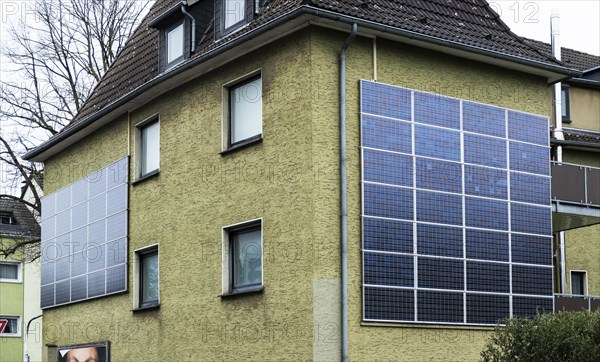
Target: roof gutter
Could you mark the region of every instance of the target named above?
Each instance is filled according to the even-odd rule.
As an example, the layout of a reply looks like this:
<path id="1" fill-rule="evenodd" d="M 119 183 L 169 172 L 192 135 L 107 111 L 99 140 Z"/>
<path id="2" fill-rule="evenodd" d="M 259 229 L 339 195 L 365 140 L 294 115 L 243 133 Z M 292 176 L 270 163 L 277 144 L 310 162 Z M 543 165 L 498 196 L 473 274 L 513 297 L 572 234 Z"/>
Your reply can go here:
<path id="1" fill-rule="evenodd" d="M 593 88 L 600 88 L 600 81 L 581 78 L 573 78 L 568 80 L 569 85 L 570 84 L 583 86 Z"/>
<path id="2" fill-rule="evenodd" d="M 600 149 L 600 143 L 583 142 L 579 141 L 566 140 L 562 140 L 552 139 L 551 142 L 552 145 L 563 146 L 570 146 L 586 148 L 595 149 Z"/>
<path id="3" fill-rule="evenodd" d="M 316 8 L 308 5 L 303 5 L 280 16 L 239 37 L 224 43 L 211 51 L 158 76 L 86 118 L 79 122 L 68 126 L 45 142 L 22 156 L 25 160 L 34 161 L 44 161 L 48 156 L 42 155 L 58 144 L 92 124 L 98 119 L 109 114 L 162 82 L 175 76 L 221 54 L 230 49 L 240 45 L 252 38 L 267 32 L 299 16 L 306 14 L 343 23 L 350 25 L 354 24 L 358 26 L 411 39 L 434 44 L 515 63 L 564 75 L 566 79 L 570 76 L 581 76 L 581 72 L 568 68 L 546 64 L 541 62 L 508 55 L 485 49 L 467 46 L 462 44 L 384 25 L 354 17 Z"/>

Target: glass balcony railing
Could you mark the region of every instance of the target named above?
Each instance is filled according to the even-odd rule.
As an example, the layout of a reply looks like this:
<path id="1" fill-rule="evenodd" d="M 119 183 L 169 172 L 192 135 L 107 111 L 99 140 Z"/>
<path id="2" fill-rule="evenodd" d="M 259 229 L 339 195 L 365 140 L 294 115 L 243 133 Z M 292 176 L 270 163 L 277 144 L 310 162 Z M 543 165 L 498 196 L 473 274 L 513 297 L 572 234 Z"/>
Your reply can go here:
<path id="1" fill-rule="evenodd" d="M 579 295 L 555 294 L 555 303 L 554 310 L 555 312 L 564 311 L 591 311 L 600 310 L 600 296 Z"/>
<path id="2" fill-rule="evenodd" d="M 560 162 L 551 161 L 552 188 L 552 199 L 557 202 L 582 206 L 591 206 L 600 207 L 600 168 Z"/>

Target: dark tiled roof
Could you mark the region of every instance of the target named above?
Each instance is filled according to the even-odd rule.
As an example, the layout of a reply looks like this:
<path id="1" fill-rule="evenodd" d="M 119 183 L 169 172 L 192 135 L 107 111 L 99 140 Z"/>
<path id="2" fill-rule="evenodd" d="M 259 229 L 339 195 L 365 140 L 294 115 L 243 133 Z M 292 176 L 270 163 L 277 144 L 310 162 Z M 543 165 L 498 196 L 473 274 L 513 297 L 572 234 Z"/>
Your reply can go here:
<path id="1" fill-rule="evenodd" d="M 580 70 L 581 71 L 585 71 L 600 66 L 600 56 L 589 54 L 579 51 L 563 47 L 561 50 L 561 60 L 566 66 Z M 550 54 L 552 53 L 551 45 L 540 41 L 526 38 L 524 38 L 525 42 L 545 53 Z"/>
<path id="2" fill-rule="evenodd" d="M 22 203 L 17 200 L 1 197 L 0 200 L 0 212 L 9 212 L 16 220 L 16 225 L 6 224 L 0 224 L 0 236 L 3 237 L 30 238 L 38 238 L 40 235 L 40 227 L 30 210 Z"/>
<path id="3" fill-rule="evenodd" d="M 589 132 L 581 130 L 571 129 L 563 129 L 564 137 L 566 141 L 573 141 L 585 143 L 596 144 L 600 144 L 600 133 L 596 132 Z"/>
<path id="4" fill-rule="evenodd" d="M 211 22 L 204 35 L 200 37 L 195 54 L 183 64 L 210 52 L 227 41 L 237 38 L 286 13 L 304 6 L 309 6 L 323 10 L 354 17 L 445 41 L 557 66 L 562 65 L 546 53 L 542 52 L 511 32 L 484 0 L 344 0 L 268 0 L 253 21 L 245 27 L 224 38 L 215 41 L 214 30 Z M 180 0 L 157 0 L 145 18 L 124 47 L 107 73 L 102 79 L 71 124 L 65 128 L 63 132 L 79 122 L 89 117 L 160 75 L 158 67 L 158 31 L 148 27 L 148 23 L 175 5 Z"/>

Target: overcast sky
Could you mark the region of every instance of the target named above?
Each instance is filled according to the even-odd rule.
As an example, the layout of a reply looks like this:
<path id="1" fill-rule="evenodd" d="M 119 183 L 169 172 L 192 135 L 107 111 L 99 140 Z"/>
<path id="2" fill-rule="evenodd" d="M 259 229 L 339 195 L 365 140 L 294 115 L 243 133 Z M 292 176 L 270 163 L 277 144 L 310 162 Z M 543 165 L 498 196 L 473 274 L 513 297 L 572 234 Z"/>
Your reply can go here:
<path id="1" fill-rule="evenodd" d="M 557 9 L 560 16 L 561 43 L 563 47 L 571 48 L 595 55 L 600 55 L 600 0 L 552 1 L 529 1 L 498 0 L 489 2 L 490 6 L 499 14 L 504 22 L 518 35 L 550 43 L 550 16 L 553 9 Z"/>

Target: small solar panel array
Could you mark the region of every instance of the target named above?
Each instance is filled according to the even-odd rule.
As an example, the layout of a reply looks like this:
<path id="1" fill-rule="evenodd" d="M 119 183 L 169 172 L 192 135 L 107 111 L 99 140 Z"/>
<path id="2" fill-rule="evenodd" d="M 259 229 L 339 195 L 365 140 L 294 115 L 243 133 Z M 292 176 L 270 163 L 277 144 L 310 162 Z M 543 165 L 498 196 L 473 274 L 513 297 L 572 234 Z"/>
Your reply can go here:
<path id="1" fill-rule="evenodd" d="M 43 198 L 42 203 L 41 281 L 41 308 L 43 309 L 120 292 L 127 290 L 127 258 L 128 158 L 124 158 L 85 177 Z"/>
<path id="2" fill-rule="evenodd" d="M 361 81 L 362 216 L 363 258 L 363 320 L 369 321 L 467 324 L 481 325 L 496 324 L 500 318 L 512 316 L 530 316 L 553 309 L 553 290 L 548 119 L 540 116 L 369 81 Z"/>

